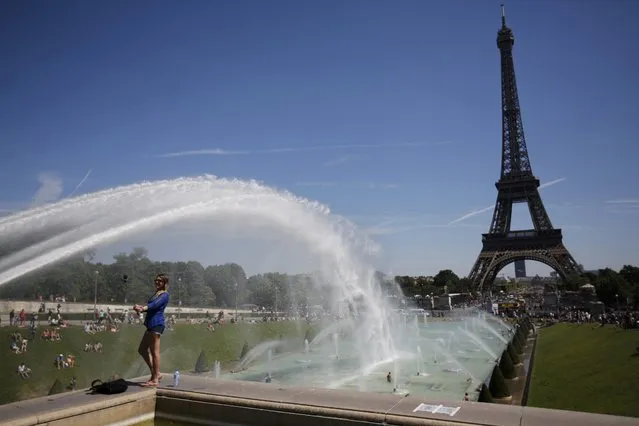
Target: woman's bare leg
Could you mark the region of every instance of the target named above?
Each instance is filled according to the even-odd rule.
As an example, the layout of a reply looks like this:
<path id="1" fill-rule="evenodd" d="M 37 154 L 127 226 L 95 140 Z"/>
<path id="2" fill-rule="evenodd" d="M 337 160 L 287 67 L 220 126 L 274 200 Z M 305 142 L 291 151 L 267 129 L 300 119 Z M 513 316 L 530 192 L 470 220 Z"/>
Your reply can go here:
<path id="1" fill-rule="evenodd" d="M 150 340 L 150 347 L 149 349 L 153 367 L 151 379 L 149 380 L 148 384 L 152 385 L 156 385 L 159 383 L 161 375 L 160 370 L 160 336 L 161 335 L 149 332 Z"/>
<path id="2" fill-rule="evenodd" d="M 153 370 L 154 372 L 153 361 L 150 352 L 151 345 L 153 333 L 146 331 L 139 345 L 138 352 L 141 356 L 149 368 L 151 372 L 152 378 L 153 380 Z"/>

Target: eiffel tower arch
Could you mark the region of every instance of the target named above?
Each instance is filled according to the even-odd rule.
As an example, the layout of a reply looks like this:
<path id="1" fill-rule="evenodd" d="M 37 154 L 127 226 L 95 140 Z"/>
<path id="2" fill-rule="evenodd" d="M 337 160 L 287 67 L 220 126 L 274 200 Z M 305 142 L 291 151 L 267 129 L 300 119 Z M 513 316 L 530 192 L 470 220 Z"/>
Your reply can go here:
<path id="1" fill-rule="evenodd" d="M 579 266 L 563 243 L 562 229 L 554 228 L 539 193 L 540 181 L 533 173 L 526 144 L 516 82 L 512 49 L 514 42 L 513 32 L 506 24 L 504 10 L 502 5 L 502 25 L 498 32 L 497 41 L 501 59 L 502 119 L 502 151 L 501 174 L 499 181 L 495 185 L 498 192 L 497 199 L 489 232 L 482 235 L 482 249 L 469 275 L 474 291 L 485 291 L 490 289 L 499 271 L 509 264 L 519 260 L 529 260 L 541 262 L 556 271 L 564 281 L 581 272 Z M 527 203 L 534 229 L 524 230 L 511 230 L 512 209 L 514 203 Z"/>

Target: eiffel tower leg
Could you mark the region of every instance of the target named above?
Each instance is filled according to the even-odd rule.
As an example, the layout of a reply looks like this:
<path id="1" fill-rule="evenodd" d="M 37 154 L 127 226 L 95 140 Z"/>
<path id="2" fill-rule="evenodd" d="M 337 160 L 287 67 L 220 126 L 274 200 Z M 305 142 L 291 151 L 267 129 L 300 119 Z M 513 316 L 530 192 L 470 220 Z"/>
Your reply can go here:
<path id="1" fill-rule="evenodd" d="M 563 244 L 562 244 L 550 250 L 550 254 L 555 260 L 555 261 L 560 267 L 561 271 L 556 271 L 560 273 L 563 272 L 565 278 L 583 273 L 581 266 L 577 263 L 568 250 Z"/>
<path id="2" fill-rule="evenodd" d="M 494 211 L 490 229 L 489 233 L 502 233 L 506 232 L 510 229 L 512 213 L 512 200 L 502 196 L 502 194 L 499 194 L 496 203 Z"/>
<path id="3" fill-rule="evenodd" d="M 523 250 L 512 250 L 490 251 L 482 250 L 469 276 L 472 281 L 473 289 L 478 292 L 485 292 L 490 290 L 500 270 L 512 263 L 518 260 L 530 260 L 542 263 L 550 267 L 557 272 L 564 281 L 570 277 L 582 273 L 581 269 L 564 245 L 560 244 L 550 248 L 538 248 Z"/>
<path id="4" fill-rule="evenodd" d="M 480 292 L 484 290 L 484 283 L 487 282 L 488 273 L 490 272 L 490 268 L 494 257 L 494 253 L 486 252 L 482 251 L 478 257 L 468 277 L 471 281 L 472 288 L 476 291 Z M 494 279 L 489 281 L 488 280 L 488 285 L 491 285 Z"/>
<path id="5" fill-rule="evenodd" d="M 535 190 L 534 193 L 529 195 L 527 200 L 530 213 L 534 228 L 538 231 L 543 230 L 549 230 L 553 229 L 553 226 L 543 203 L 538 190 Z"/>

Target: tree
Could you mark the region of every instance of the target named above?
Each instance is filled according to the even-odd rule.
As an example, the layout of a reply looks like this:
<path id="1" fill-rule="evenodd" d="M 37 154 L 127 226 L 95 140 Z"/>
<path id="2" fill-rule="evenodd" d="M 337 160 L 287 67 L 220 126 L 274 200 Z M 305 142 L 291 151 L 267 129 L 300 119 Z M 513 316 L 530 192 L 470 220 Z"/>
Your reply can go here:
<path id="1" fill-rule="evenodd" d="M 619 301 L 624 302 L 627 298 L 631 296 L 633 292 L 630 285 L 623 277 L 622 275 L 609 268 L 599 270 L 599 274 L 594 283 L 597 295 L 604 304 L 611 306 L 616 306 Z"/>
<path id="2" fill-rule="evenodd" d="M 444 270 L 440 270 L 434 278 L 433 283 L 436 287 L 443 289 L 446 285 L 448 292 L 453 292 L 458 291 L 459 287 L 459 283 L 460 279 L 452 270 L 448 269 Z"/>
<path id="3" fill-rule="evenodd" d="M 212 306 L 215 299 L 214 293 L 210 286 L 207 286 L 205 280 L 205 268 L 198 262 L 190 261 L 186 263 L 184 271 L 182 273 L 182 284 L 185 289 L 185 293 L 182 299 L 192 306 Z"/>

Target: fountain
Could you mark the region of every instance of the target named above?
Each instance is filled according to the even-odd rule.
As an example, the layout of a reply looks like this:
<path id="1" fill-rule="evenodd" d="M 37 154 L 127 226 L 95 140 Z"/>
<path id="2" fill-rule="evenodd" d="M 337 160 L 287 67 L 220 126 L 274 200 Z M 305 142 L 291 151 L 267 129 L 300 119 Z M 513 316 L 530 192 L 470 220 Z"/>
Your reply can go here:
<path id="1" fill-rule="evenodd" d="M 335 333 L 332 334 L 332 339 L 335 352 L 334 355 L 335 359 L 338 360 L 340 359 L 339 346 L 339 334 L 335 332 Z"/>
<path id="2" fill-rule="evenodd" d="M 428 374 L 424 371 L 424 363 L 423 356 L 421 348 L 418 344 L 417 349 L 417 376 L 424 377 Z"/>
<path id="3" fill-rule="evenodd" d="M 334 306 L 346 302 L 351 314 L 320 331 L 311 342 L 304 341 L 304 353 L 284 353 L 274 357 L 273 352 L 282 342 L 274 341 L 260 343 L 246 354 L 234 374 L 221 374 L 219 360 L 214 365 L 212 376 L 235 380 L 270 381 L 273 376 L 282 384 L 352 389 L 386 393 L 396 392 L 435 396 L 439 399 L 459 400 L 469 388 L 467 377 L 476 385 L 490 375 L 495 361 L 493 354 L 502 353 L 505 339 L 493 339 L 499 332 L 487 325 L 493 316 L 474 320 L 483 325 L 461 339 L 453 339 L 463 329 L 467 331 L 469 312 L 466 319 L 428 320 L 423 312 L 423 324 L 419 323 L 417 314 L 409 326 L 406 313 L 396 313 L 387 306 L 373 268 L 359 260 L 375 252 L 378 246 L 362 235 L 347 221 L 331 214 L 326 206 L 250 181 L 219 179 L 211 175 L 129 185 L 69 199 L 0 218 L 0 240 L 21 249 L 0 259 L 0 286 L 26 274 L 94 247 L 108 244 L 135 233 L 149 232 L 182 221 L 199 221 L 203 233 L 211 219 L 242 220 L 242 227 L 265 226 L 282 231 L 287 237 L 304 245 L 321 266 L 322 283 L 332 286 Z M 480 353 L 472 351 L 479 341 L 488 349 Z M 35 243 L 24 243 L 25 238 L 39 236 Z M 387 383 L 385 375 L 392 370 L 392 384 Z M 496 319 L 501 330 L 510 330 L 508 326 Z"/>
<path id="4" fill-rule="evenodd" d="M 483 341 L 476 334 L 465 329 L 460 329 L 460 331 L 465 334 L 482 349 L 496 362 L 498 360 L 499 356 Z"/>
<path id="5" fill-rule="evenodd" d="M 280 345 L 281 341 L 275 340 L 273 341 L 269 341 L 263 342 L 259 344 L 247 352 L 244 356 L 240 361 L 238 368 L 238 370 L 242 370 L 248 365 L 256 360 L 264 354 L 268 352 L 269 355 L 272 359 L 272 349 Z"/>
<path id="6" fill-rule="evenodd" d="M 221 370 L 221 365 L 220 361 L 216 360 L 214 363 L 213 368 L 213 376 L 215 379 L 219 379 L 220 378 Z"/>

